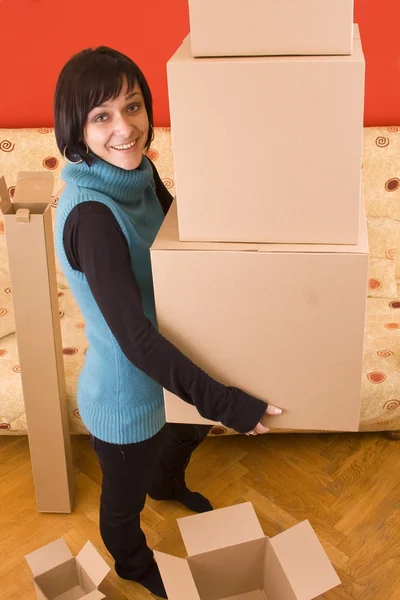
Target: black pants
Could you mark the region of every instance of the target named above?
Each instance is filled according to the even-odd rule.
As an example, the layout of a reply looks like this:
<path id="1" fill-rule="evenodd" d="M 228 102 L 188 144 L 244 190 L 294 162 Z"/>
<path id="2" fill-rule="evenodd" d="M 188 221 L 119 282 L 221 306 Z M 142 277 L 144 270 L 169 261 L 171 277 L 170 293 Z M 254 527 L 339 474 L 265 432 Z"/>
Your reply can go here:
<path id="1" fill-rule="evenodd" d="M 153 437 L 140 443 L 121 445 L 108 443 L 91 436 L 92 446 L 98 456 L 103 477 L 100 505 L 100 531 L 104 544 L 114 559 L 116 572 L 137 582 L 153 564 L 153 554 L 147 545 L 145 536 L 140 526 L 140 514 L 144 506 L 147 493 L 153 489 L 164 491 L 166 495 L 173 491 L 176 485 L 184 485 L 185 470 L 193 452 L 205 438 L 210 430 L 209 426 L 178 424 L 166 424 L 162 430 Z"/>

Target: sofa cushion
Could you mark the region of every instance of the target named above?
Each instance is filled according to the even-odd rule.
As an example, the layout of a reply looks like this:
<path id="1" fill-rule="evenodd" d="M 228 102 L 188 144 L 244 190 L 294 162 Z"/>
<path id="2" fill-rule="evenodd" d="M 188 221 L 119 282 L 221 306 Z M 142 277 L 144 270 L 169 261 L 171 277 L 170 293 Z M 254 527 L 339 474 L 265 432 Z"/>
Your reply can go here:
<path id="1" fill-rule="evenodd" d="M 363 184 L 364 196 L 368 218 L 368 231 L 370 250 L 370 257 L 375 258 L 389 258 L 395 262 L 395 277 L 398 288 L 400 291 L 400 164 L 399 160 L 400 152 L 400 127 L 374 127 L 364 129 L 363 174 Z M 388 277 L 389 268 L 387 268 L 386 277 Z"/>
<path id="2" fill-rule="evenodd" d="M 373 127 L 364 129 L 363 172 L 363 184 L 367 215 L 371 217 L 388 217 L 399 220 L 400 216 L 400 127 Z"/>
<path id="3" fill-rule="evenodd" d="M 397 288 L 395 276 L 395 265 L 392 260 L 384 258 L 370 258 L 369 261 L 368 288 L 368 297 L 375 298 L 397 298 Z"/>
<path id="4" fill-rule="evenodd" d="M 375 287 L 369 286 L 368 296 L 373 297 L 383 297 L 392 298 L 397 296 L 397 282 L 400 278 L 400 221 L 387 217 L 368 217 L 367 221 L 368 227 L 369 248 L 370 254 L 370 270 L 369 279 L 376 279 L 382 282 L 382 286 L 375 285 Z"/>

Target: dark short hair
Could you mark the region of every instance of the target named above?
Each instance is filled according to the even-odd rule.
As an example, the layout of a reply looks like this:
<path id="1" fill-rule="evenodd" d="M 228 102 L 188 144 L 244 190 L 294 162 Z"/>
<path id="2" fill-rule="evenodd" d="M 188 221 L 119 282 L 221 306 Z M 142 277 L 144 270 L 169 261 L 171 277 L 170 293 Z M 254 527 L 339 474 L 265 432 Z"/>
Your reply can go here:
<path id="1" fill-rule="evenodd" d="M 57 146 L 62 155 L 67 148 L 66 156 L 71 160 L 83 160 L 90 166 L 96 159 L 87 153 L 82 142 L 83 131 L 88 113 L 96 107 L 111 99 L 116 98 L 120 93 L 125 75 L 129 93 L 138 83 L 143 96 L 149 122 L 149 132 L 144 149 L 149 148 L 154 136 L 152 97 L 148 84 L 140 68 L 126 55 L 105 46 L 101 46 L 94 49 L 88 48 L 76 54 L 66 63 L 61 71 L 57 81 L 54 99 L 54 123 Z"/>

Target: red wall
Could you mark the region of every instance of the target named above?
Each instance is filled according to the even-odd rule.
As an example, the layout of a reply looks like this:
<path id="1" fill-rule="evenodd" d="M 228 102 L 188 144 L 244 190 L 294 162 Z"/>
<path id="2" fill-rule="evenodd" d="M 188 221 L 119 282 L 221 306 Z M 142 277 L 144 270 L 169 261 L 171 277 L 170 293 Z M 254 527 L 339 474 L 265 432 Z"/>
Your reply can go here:
<path id="1" fill-rule="evenodd" d="M 31 127 L 52 125 L 52 98 L 57 76 L 62 66 L 71 55 L 85 47 L 100 45 L 109 45 L 131 56 L 141 67 L 149 81 L 154 96 L 155 124 L 162 126 L 169 125 L 169 118 L 165 64 L 189 31 L 187 0 L 66 0 L 0 0 L 1 48 L 0 73 L 0 127 Z M 355 19 L 360 25 L 367 67 L 365 125 L 400 125 L 400 36 L 396 25 L 400 20 L 400 0 L 355 0 Z"/>

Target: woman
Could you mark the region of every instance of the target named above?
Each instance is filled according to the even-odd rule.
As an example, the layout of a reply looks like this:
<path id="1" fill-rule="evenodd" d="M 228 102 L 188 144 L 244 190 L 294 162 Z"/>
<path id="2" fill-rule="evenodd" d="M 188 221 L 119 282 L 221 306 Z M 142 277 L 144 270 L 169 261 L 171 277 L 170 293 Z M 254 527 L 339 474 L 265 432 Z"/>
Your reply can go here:
<path id="1" fill-rule="evenodd" d="M 197 408 L 203 416 L 223 423 L 242 433 L 265 433 L 269 430 L 259 422 L 264 414 L 279 414 L 280 410 L 236 388 L 224 386 L 211 378 L 157 332 L 149 250 L 172 200 L 152 163 L 145 155 L 153 138 L 152 94 L 141 71 L 129 58 L 107 47 L 83 50 L 71 58 L 60 72 L 55 94 L 55 130 L 58 147 L 67 160 L 62 176 L 66 184 L 58 204 L 55 236 L 57 254 L 65 275 L 84 317 L 89 345 L 78 386 L 78 404 L 83 421 L 91 434 L 92 445 L 98 456 L 103 476 L 100 510 L 100 530 L 105 545 L 114 559 L 116 572 L 120 577 L 138 582 L 157 596 L 167 598 L 158 569 L 140 526 L 140 515 L 148 492 L 151 498 L 177 500 L 193 511 L 202 512 L 213 509 L 208 500 L 185 485 L 185 471 L 192 453 L 208 433 L 209 427 L 165 423 L 162 388 L 166 388 Z"/>

